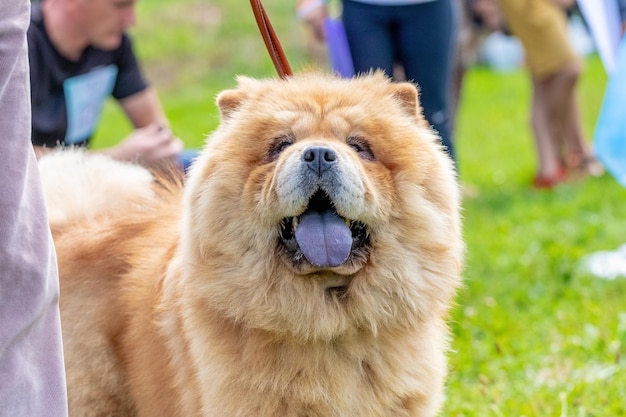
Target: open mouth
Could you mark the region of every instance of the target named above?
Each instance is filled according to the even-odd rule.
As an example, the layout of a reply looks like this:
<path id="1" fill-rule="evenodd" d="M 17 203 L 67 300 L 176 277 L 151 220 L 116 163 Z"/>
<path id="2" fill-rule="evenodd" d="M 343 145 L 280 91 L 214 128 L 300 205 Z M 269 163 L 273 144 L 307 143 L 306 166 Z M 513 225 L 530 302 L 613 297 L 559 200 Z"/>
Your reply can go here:
<path id="1" fill-rule="evenodd" d="M 359 221 L 343 218 L 337 213 L 331 200 L 324 191 L 318 190 L 311 198 L 308 206 L 304 213 L 296 217 L 284 217 L 281 222 L 280 241 L 283 247 L 295 265 L 300 264 L 305 259 L 313 266 L 327 268 L 340 266 L 358 257 L 366 257 L 369 241 L 369 235 L 365 224 Z"/>

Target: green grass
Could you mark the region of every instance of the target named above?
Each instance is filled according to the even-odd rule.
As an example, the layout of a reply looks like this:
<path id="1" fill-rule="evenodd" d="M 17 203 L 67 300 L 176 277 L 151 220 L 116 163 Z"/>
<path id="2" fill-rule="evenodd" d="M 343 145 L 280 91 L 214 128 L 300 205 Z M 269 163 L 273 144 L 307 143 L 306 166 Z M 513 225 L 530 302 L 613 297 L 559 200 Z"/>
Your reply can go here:
<path id="1" fill-rule="evenodd" d="M 580 268 L 582 256 L 598 250 L 613 249 L 625 242 L 626 221 L 622 213 L 626 192 L 609 175 L 559 187 L 553 192 L 537 192 L 528 187 L 534 171 L 535 158 L 528 118 L 529 86 L 523 71 L 498 75 L 483 68 L 475 68 L 468 74 L 459 119 L 457 138 L 463 183 L 478 189 L 478 196 L 464 201 L 465 236 L 468 246 L 465 289 L 461 291 L 454 317 L 454 351 L 451 356 L 452 370 L 444 416 L 625 416 L 626 376 L 622 354 L 626 340 L 626 280 L 606 281 L 589 276 Z M 607 80 L 599 61 L 595 56 L 589 60 L 579 90 L 586 132 L 591 138 Z"/>
<path id="2" fill-rule="evenodd" d="M 579 266 L 583 256 L 599 250 L 613 250 L 626 241 L 625 190 L 608 175 L 562 186 L 552 192 L 533 191 L 529 186 L 535 167 L 535 155 L 528 123 L 529 85 L 523 70 L 502 74 L 476 67 L 468 73 L 461 105 L 456 137 L 463 184 L 477 195 L 464 201 L 465 238 L 468 246 L 465 282 L 452 317 L 453 338 L 445 416 L 543 416 L 576 417 L 625 416 L 626 378 L 624 351 L 626 344 L 626 279 L 607 281 L 588 276 Z M 213 99 L 220 90 L 233 87 L 236 73 L 259 77 L 276 76 L 260 37 L 247 1 L 221 0 L 209 3 L 198 0 L 145 0 L 139 3 L 139 26 L 134 30 L 136 45 L 150 79 L 158 89 L 174 130 L 191 147 L 200 146 L 219 120 Z M 295 71 L 312 64 L 306 52 L 303 30 L 294 17 L 292 1 L 265 0 L 265 5 Z M 591 138 L 607 79 L 597 57 L 589 58 L 579 89 L 585 132 Z M 130 129 L 114 103 L 108 105 L 95 144 L 102 147 L 121 138 Z"/>

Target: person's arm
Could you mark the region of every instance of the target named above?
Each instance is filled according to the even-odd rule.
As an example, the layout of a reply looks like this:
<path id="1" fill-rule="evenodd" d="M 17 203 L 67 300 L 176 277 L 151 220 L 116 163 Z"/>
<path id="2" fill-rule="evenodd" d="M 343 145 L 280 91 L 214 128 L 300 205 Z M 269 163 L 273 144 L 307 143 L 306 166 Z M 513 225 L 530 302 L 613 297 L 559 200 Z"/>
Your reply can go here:
<path id="1" fill-rule="evenodd" d="M 173 135 L 169 127 L 169 123 L 164 113 L 156 91 L 149 87 L 119 101 L 122 108 L 135 129 L 132 133 L 116 146 L 102 151 L 115 159 L 142 163 L 147 166 L 158 165 L 164 162 L 172 162 L 183 149 L 182 141 Z"/>
<path id="2" fill-rule="evenodd" d="M 131 38 L 125 35 L 120 48 L 118 64 L 119 72 L 112 95 L 118 102 L 129 120 L 135 129 L 130 135 L 114 147 L 105 151 L 115 159 L 138 162 L 148 166 L 157 166 L 163 163 L 169 164 L 176 159 L 183 149 L 182 141 L 173 135 L 169 128 L 169 123 L 164 112 L 156 90 L 149 85 L 143 76 L 138 60 L 134 52 Z"/>
<path id="3" fill-rule="evenodd" d="M 31 145 L 31 111 L 26 33 L 29 23 L 30 2 L 26 0 L 3 1 L 0 17 L 0 132 L 0 165 L 2 172 L 0 181 L 0 416 L 37 416 L 66 417 L 68 413 L 58 300 L 59 286 L 55 254 L 47 219 L 46 210 L 37 164 Z"/>
<path id="4" fill-rule="evenodd" d="M 328 17 L 328 9 L 326 5 L 327 0 L 298 0 L 296 8 L 298 17 L 301 20 L 309 27 L 312 32 L 315 39 L 320 42 L 324 42 L 325 38 L 323 26 L 323 22 L 326 17 Z"/>
<path id="5" fill-rule="evenodd" d="M 149 87 L 146 89 L 124 99 L 120 100 L 120 104 L 125 113 L 135 128 L 142 128 L 152 124 L 158 124 L 164 127 L 169 126 L 169 122 L 166 117 L 157 94 L 153 88 Z"/>

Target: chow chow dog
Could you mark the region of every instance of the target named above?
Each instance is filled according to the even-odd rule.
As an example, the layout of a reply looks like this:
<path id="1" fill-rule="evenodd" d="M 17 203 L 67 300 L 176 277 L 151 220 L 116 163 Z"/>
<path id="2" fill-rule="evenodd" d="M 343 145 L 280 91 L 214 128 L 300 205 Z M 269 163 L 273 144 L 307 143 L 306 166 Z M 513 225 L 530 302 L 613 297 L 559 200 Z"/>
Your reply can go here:
<path id="1" fill-rule="evenodd" d="M 447 370 L 448 331 L 446 321 L 460 281 L 464 254 L 456 177 L 452 163 L 422 115 L 415 85 L 391 82 L 380 72 L 347 80 L 324 74 L 304 73 L 283 80 L 239 78 L 237 87 L 216 97 L 222 120 L 182 182 L 95 154 L 56 152 L 41 158 L 41 169 L 59 265 L 63 334 L 71 416 L 220 416 L 288 417 L 321 416 L 434 416 L 441 406 Z"/>

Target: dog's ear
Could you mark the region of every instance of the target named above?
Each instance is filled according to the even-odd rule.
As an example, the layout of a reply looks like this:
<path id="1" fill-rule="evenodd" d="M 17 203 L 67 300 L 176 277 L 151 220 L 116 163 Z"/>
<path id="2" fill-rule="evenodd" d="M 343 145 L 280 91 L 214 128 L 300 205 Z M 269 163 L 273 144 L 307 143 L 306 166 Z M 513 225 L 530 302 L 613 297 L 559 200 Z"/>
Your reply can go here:
<path id="1" fill-rule="evenodd" d="M 423 115 L 423 110 L 419 102 L 418 94 L 419 95 L 418 87 L 412 83 L 406 82 L 399 83 L 393 83 L 389 85 L 392 90 L 392 93 L 404 110 L 410 115 L 416 117 L 418 124 L 425 126 L 428 125 Z"/>
<path id="2" fill-rule="evenodd" d="M 233 112 L 237 110 L 247 99 L 253 96 L 253 92 L 257 92 L 263 85 L 259 80 L 239 75 L 241 76 L 237 76 L 237 81 L 238 85 L 236 89 L 225 90 L 217 96 L 216 102 L 221 114 L 223 120 L 229 118 Z"/>
<path id="3" fill-rule="evenodd" d="M 216 101 L 222 117 L 222 119 L 228 119 L 232 113 L 240 107 L 245 100 L 247 96 L 246 92 L 241 89 L 224 90 L 218 95 Z"/>

